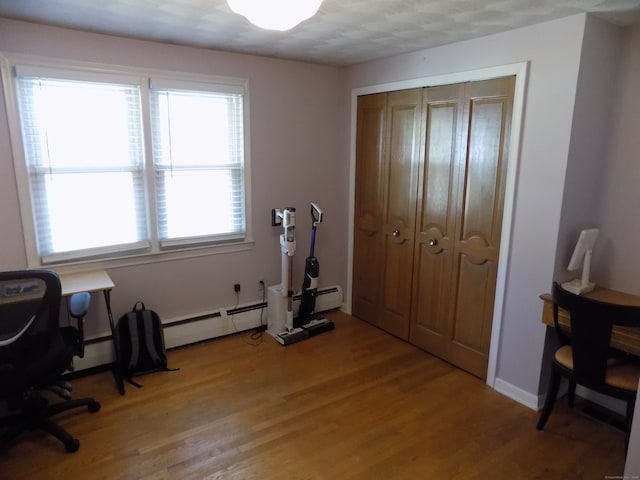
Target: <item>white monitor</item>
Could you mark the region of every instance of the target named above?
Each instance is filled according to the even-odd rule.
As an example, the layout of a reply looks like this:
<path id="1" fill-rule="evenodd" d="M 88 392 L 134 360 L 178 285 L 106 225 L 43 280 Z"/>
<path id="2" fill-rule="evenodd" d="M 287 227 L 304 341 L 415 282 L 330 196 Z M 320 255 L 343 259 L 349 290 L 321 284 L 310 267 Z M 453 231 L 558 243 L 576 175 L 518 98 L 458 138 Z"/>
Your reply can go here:
<path id="1" fill-rule="evenodd" d="M 574 271 L 582 267 L 582 274 L 581 278 L 562 283 L 562 288 L 568 291 L 578 295 L 589 292 L 594 289 L 595 283 L 589 281 L 592 252 L 592 250 L 599 233 L 599 229 L 593 228 L 582 230 L 581 232 L 570 260 L 568 267 L 568 271 Z"/>

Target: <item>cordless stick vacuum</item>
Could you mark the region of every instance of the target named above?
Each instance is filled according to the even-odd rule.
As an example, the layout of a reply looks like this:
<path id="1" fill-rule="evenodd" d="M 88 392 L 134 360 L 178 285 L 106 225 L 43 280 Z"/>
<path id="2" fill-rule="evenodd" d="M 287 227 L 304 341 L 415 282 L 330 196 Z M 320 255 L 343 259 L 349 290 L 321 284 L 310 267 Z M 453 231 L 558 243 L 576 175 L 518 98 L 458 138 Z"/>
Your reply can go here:
<path id="1" fill-rule="evenodd" d="M 310 252 L 305 262 L 305 270 L 300 304 L 298 317 L 294 323 L 295 326 L 300 327 L 307 331 L 311 336 L 330 330 L 334 330 L 334 323 L 324 318 L 314 316 L 316 305 L 317 292 L 319 279 L 319 264 L 318 260 L 315 256 L 315 244 L 317 227 L 323 221 L 323 212 L 316 204 L 312 202 L 310 211 L 311 215 L 312 226 L 310 248 Z"/>
<path id="2" fill-rule="evenodd" d="M 295 236 L 295 208 L 290 207 L 272 210 L 272 226 L 282 225 L 284 232 L 280 235 L 281 265 L 281 284 L 268 287 L 268 326 L 267 330 L 281 345 L 286 345 L 306 339 L 310 336 L 307 330 L 293 325 L 293 294 L 292 281 L 293 259 L 296 245 Z"/>

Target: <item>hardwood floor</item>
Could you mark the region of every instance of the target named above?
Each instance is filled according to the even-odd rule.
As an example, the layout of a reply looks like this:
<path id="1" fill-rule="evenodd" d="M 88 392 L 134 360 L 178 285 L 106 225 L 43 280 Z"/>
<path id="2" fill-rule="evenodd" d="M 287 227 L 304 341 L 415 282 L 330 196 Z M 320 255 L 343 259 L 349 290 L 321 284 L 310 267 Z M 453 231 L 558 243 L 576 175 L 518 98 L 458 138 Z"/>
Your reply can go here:
<path id="1" fill-rule="evenodd" d="M 92 415 L 83 410 L 59 416 L 60 423 L 81 441 L 80 451 L 68 455 L 57 441 L 39 432 L 29 432 L 0 454 L 0 479 L 31 479 L 152 479 L 156 480 L 273 479 L 343 480 L 357 479 L 602 479 L 607 475 L 621 475 L 624 468 L 623 433 L 568 409 L 564 401 L 559 402 L 543 433 L 534 429 L 538 414 L 490 389 L 481 381 L 353 317 L 335 311 L 331 314 L 337 329 L 284 348 L 267 335 L 258 344 L 245 333 L 169 351 L 169 365 L 181 371 L 156 373 L 140 377 L 143 389 L 127 386 L 126 396 L 119 396 L 110 373 L 95 374 L 74 381 L 74 396 L 94 395 L 102 404 L 101 411 Z"/>

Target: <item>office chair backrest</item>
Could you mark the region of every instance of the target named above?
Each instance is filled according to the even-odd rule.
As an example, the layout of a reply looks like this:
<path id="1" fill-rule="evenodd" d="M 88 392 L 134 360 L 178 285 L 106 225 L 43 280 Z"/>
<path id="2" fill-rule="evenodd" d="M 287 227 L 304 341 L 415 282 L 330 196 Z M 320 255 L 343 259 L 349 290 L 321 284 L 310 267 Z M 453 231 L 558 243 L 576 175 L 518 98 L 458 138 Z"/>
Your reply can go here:
<path id="1" fill-rule="evenodd" d="M 61 288 L 58 276 L 55 272 L 44 270 L 29 270 L 25 271 L 0 272 L 0 390 L 19 388 L 15 384 L 17 378 L 24 378 L 28 368 L 34 375 L 40 368 L 35 366 L 52 343 L 60 341 L 59 316 Z M 42 370 L 47 366 L 43 363 Z"/>
<path id="2" fill-rule="evenodd" d="M 573 366 L 574 374 L 584 386 L 603 384 L 607 367 L 607 362 L 610 355 L 610 342 L 613 325 L 632 326 L 640 326 L 640 306 L 629 306 L 613 304 L 599 301 L 565 291 L 558 283 L 554 281 L 552 293 L 554 305 L 554 320 L 556 330 L 560 330 L 557 311 L 558 307 L 568 311 L 570 315 L 571 327 L 568 337 L 573 353 Z"/>

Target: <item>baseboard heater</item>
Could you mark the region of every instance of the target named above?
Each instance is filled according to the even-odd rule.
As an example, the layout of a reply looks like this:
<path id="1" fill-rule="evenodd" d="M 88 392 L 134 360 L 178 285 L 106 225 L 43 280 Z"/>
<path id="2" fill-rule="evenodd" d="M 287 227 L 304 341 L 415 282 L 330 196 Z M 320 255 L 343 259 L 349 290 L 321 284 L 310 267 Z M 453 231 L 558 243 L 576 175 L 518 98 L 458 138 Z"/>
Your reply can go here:
<path id="1" fill-rule="evenodd" d="M 261 301 L 230 308 L 222 308 L 209 312 L 177 318 L 163 320 L 166 347 L 169 349 L 244 331 L 251 330 L 267 323 L 267 301 Z M 107 365 L 115 361 L 111 334 L 85 340 L 85 357 L 74 359 L 74 367 L 76 371 Z M 316 312 L 322 312 L 342 307 L 343 301 L 343 289 L 339 286 L 332 286 L 318 289 L 316 300 Z M 297 293 L 294 297 L 294 314 L 298 311 L 301 295 Z"/>

